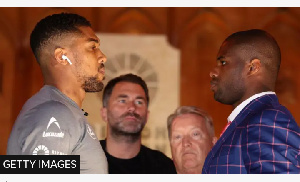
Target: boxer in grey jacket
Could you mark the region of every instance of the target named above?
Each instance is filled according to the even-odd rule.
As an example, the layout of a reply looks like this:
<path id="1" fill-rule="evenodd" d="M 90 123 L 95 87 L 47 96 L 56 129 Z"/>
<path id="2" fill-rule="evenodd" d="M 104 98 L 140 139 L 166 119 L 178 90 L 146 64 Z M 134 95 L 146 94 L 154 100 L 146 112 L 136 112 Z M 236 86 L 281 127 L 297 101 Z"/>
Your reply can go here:
<path id="1" fill-rule="evenodd" d="M 41 68 L 45 84 L 42 89 L 25 103 L 13 127 L 8 143 L 7 154 L 10 155 L 80 155 L 80 173 L 108 173 L 107 161 L 102 148 L 99 144 L 98 140 L 91 127 L 88 123 L 81 108 L 84 97 L 86 92 L 97 92 L 103 90 L 104 68 L 104 62 L 106 62 L 106 58 L 99 48 L 100 46 L 100 41 L 93 31 L 89 22 L 83 17 L 76 14 L 63 13 L 51 15 L 43 19 L 37 24 L 32 33 L 30 39 L 31 48 Z"/>

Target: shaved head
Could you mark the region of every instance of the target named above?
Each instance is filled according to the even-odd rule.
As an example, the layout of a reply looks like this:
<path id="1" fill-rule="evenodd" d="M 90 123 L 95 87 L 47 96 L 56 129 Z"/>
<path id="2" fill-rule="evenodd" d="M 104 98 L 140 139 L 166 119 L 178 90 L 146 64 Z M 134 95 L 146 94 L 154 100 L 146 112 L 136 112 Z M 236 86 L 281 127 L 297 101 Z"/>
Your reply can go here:
<path id="1" fill-rule="evenodd" d="M 276 41 L 270 34 L 263 30 L 251 29 L 251 30 L 236 32 L 231 35 L 222 43 L 217 56 L 217 66 L 210 72 L 210 76 L 212 79 L 211 83 L 212 87 L 211 88 L 214 93 L 215 100 L 224 104 L 232 105 L 235 107 L 248 98 L 255 94 L 268 91 L 274 91 L 277 77 L 280 68 L 281 56 L 280 49 Z"/>
<path id="2" fill-rule="evenodd" d="M 276 41 L 270 34 L 263 30 L 255 29 L 250 30 L 237 32 L 231 35 L 224 41 L 234 46 L 239 47 L 240 52 L 241 51 L 245 61 L 250 61 L 254 59 L 259 59 L 268 72 L 267 74 L 272 80 L 272 77 L 275 84 L 277 76 L 280 67 L 281 57 L 280 49 Z"/>

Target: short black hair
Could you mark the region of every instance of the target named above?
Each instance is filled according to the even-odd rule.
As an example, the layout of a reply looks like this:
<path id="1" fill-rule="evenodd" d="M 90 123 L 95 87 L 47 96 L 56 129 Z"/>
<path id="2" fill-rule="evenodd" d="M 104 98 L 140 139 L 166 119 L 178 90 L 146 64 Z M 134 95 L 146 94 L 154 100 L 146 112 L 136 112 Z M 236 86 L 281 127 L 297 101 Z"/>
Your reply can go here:
<path id="1" fill-rule="evenodd" d="M 103 107 L 107 107 L 108 106 L 108 102 L 110 97 L 112 93 L 112 91 L 116 84 L 122 82 L 127 82 L 134 83 L 140 85 L 143 89 L 145 93 L 147 102 L 147 106 L 149 106 L 149 96 L 147 84 L 145 82 L 142 78 L 136 75 L 130 73 L 128 74 L 122 75 L 118 77 L 116 77 L 109 81 L 104 89 L 102 101 Z"/>
<path id="2" fill-rule="evenodd" d="M 280 48 L 277 42 L 273 36 L 269 33 L 263 30 L 259 29 L 251 29 L 249 30 L 236 32 L 229 36 L 225 41 L 233 41 L 235 45 L 237 45 L 241 48 L 247 50 L 247 55 L 245 55 L 248 61 L 249 60 L 250 61 L 255 58 L 260 59 L 262 63 L 266 65 L 270 72 L 272 77 L 276 78 L 280 68 L 281 58 L 281 53 Z"/>
<path id="3" fill-rule="evenodd" d="M 89 21 L 83 17 L 77 14 L 67 13 L 62 13 L 58 14 L 53 14 L 46 17 L 38 22 L 32 32 L 30 38 L 30 45 L 33 52 L 39 64 L 40 62 L 39 57 L 40 51 L 45 44 L 46 46 L 50 39 L 51 40 L 56 37 L 61 36 L 67 33 L 71 33 L 76 32 L 80 33 L 79 27 L 82 26 L 86 26 L 91 27 L 91 25 Z"/>

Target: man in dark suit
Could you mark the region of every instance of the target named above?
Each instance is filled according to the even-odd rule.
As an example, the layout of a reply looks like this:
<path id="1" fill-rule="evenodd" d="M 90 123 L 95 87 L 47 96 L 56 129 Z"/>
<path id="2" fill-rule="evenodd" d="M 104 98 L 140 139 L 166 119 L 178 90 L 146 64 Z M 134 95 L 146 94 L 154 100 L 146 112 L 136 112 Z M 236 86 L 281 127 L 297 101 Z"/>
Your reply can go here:
<path id="1" fill-rule="evenodd" d="M 218 53 L 217 60 L 217 65 L 210 74 L 211 79 L 211 89 L 214 93 L 215 100 L 224 104 L 232 105 L 234 109 L 228 118 L 228 125 L 208 155 L 203 168 L 203 173 L 300 173 L 300 129 L 290 112 L 283 106 L 279 104 L 278 99 L 274 91 L 277 76 L 279 71 L 281 59 L 280 49 L 274 38 L 268 33 L 262 30 L 255 29 L 246 31 L 237 32 L 229 36 L 223 43 Z"/>

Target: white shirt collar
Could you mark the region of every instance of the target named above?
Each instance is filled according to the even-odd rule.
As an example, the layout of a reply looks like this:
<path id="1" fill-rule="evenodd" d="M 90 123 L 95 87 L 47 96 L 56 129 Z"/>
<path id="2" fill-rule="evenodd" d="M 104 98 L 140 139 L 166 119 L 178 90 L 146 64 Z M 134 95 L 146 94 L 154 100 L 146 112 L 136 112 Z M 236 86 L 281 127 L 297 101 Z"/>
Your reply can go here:
<path id="1" fill-rule="evenodd" d="M 253 100 L 264 95 L 271 94 L 275 94 L 275 92 L 269 91 L 267 92 L 263 92 L 256 94 L 252 96 L 246 100 L 244 101 L 235 108 L 232 112 L 227 119 L 229 121 L 227 122 L 233 121 L 236 117 L 247 104 L 248 104 Z"/>

